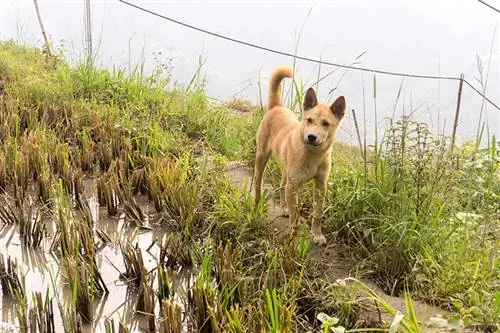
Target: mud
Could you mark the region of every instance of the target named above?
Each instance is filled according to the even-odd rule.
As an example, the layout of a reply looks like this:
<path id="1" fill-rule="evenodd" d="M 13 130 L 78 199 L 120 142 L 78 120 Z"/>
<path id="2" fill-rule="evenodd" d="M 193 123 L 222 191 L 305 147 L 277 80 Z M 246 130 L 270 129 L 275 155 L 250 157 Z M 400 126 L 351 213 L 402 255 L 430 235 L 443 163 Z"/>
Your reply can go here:
<path id="1" fill-rule="evenodd" d="M 126 220 L 124 214 L 118 218 L 108 218 L 106 208 L 99 208 L 94 180 L 87 180 L 85 184 L 85 192 L 88 199 L 96 229 L 102 231 L 112 240 L 97 251 L 97 257 L 99 270 L 110 293 L 96 302 L 94 308 L 94 324 L 84 326 L 84 332 L 105 332 L 104 323 L 106 319 L 114 319 L 115 323 L 120 321 L 133 332 L 148 332 L 146 322 L 142 315 L 134 315 L 136 292 L 132 290 L 118 277 L 125 269 L 120 248 L 120 242 L 130 241 L 141 249 L 145 266 L 148 271 L 156 269 L 160 250 L 157 245 L 151 246 L 156 239 L 162 240 L 169 230 L 153 225 L 151 219 L 145 219 L 143 228 L 136 228 L 133 224 Z M 30 302 L 32 292 L 38 291 L 44 293 L 48 290 L 54 298 L 54 312 L 56 332 L 63 332 L 62 321 L 56 299 L 62 297 L 66 305 L 71 297 L 69 285 L 63 284 L 59 259 L 50 252 L 51 237 L 45 238 L 40 249 L 33 249 L 22 246 L 19 234 L 14 226 L 8 225 L 0 231 L 0 253 L 17 261 L 20 271 L 25 275 L 26 287 L 26 294 Z M 188 270 L 167 271 L 178 294 L 184 294 L 192 281 L 192 276 Z M 0 322 L 18 325 L 14 300 L 3 296 L 0 304 L 2 316 Z M 146 198 L 139 196 L 136 200 L 147 214 L 151 210 Z M 183 300 L 178 297 L 178 301 Z"/>

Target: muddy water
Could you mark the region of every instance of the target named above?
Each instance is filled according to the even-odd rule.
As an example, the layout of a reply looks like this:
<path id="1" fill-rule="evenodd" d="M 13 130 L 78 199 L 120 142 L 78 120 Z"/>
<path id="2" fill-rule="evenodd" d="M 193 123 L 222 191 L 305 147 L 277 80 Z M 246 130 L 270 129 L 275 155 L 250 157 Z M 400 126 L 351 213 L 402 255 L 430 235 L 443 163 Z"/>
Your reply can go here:
<path id="1" fill-rule="evenodd" d="M 160 250 L 156 245 L 151 246 L 156 239 L 162 240 L 167 233 L 166 229 L 157 227 L 153 228 L 149 220 L 145 220 L 145 228 L 138 229 L 125 219 L 124 215 L 117 218 L 108 217 L 106 209 L 98 206 L 94 181 L 86 181 L 85 189 L 95 224 L 97 230 L 105 232 L 111 241 L 97 251 L 97 262 L 100 272 L 109 291 L 108 295 L 94 303 L 94 324 L 85 326 L 84 332 L 104 332 L 104 321 L 109 318 L 114 319 L 116 325 L 120 320 L 134 332 L 148 332 L 145 318 L 140 315 L 134 315 L 136 292 L 130 289 L 119 277 L 120 273 L 124 272 L 125 268 L 120 248 L 120 242 L 130 241 L 141 249 L 145 266 L 148 271 L 155 270 Z M 32 249 L 22 246 L 19 234 L 15 226 L 6 226 L 0 232 L 0 254 L 4 255 L 5 260 L 9 257 L 18 262 L 19 271 L 25 275 L 26 287 L 26 294 L 29 302 L 33 292 L 42 292 L 43 296 L 49 289 L 50 296 L 54 297 L 53 302 L 56 332 L 63 332 L 62 321 L 57 303 L 59 297 L 66 305 L 72 297 L 69 286 L 63 283 L 59 259 L 50 252 L 51 235 L 45 238 L 40 249 Z M 192 276 L 189 272 L 182 270 L 168 272 L 174 288 L 175 298 L 184 309 L 183 301 L 189 287 L 192 283 Z M 7 297 L 2 296 L 0 304 L 2 316 L 0 321 L 19 326 L 16 314 L 15 302 Z M 146 198 L 138 196 L 137 201 L 143 210 L 150 216 L 151 211 Z M 0 331 L 3 332 L 1 325 Z"/>

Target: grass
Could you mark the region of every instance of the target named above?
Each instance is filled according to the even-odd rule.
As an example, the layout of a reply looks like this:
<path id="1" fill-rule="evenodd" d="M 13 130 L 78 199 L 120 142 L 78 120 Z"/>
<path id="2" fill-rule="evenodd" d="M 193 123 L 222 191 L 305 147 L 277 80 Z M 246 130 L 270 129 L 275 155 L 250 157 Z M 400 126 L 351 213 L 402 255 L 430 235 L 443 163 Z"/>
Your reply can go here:
<path id="1" fill-rule="evenodd" d="M 153 270 L 146 270 L 142 250 L 128 241 L 120 241 L 125 270 L 121 275 L 138 299 L 132 312 L 146 318 L 148 329 L 178 333 L 186 323 L 201 332 L 379 331 L 420 332 L 425 328 L 416 316 L 414 300 L 432 303 L 452 311 L 470 328 L 491 332 L 498 328 L 500 309 L 498 288 L 500 189 L 498 139 L 493 135 L 482 149 L 475 142 L 457 146 L 451 154 L 447 138 L 430 134 L 425 125 L 409 118 L 390 120 L 373 150 L 336 143 L 334 151 L 335 164 L 330 177 L 324 224 L 329 241 L 343 248 L 359 277 L 368 277 L 389 294 L 404 296 L 406 307 L 399 312 L 362 283 L 335 282 L 317 261 L 307 231 L 291 244 L 278 243 L 267 212 L 275 193 L 270 193 L 256 206 L 246 185 L 234 186 L 225 174 L 227 161 L 242 161 L 251 166 L 255 150 L 254 134 L 264 111 L 237 100 L 217 105 L 209 102 L 198 72 L 187 89 L 164 90 L 171 76 L 159 70 L 148 76 L 139 67 L 133 71 L 100 69 L 88 61 L 71 68 L 61 57 L 48 63 L 39 50 L 0 41 L 0 82 L 4 87 L 0 102 L 0 190 L 5 192 L 5 204 L 0 205 L 0 219 L 6 227 L 19 226 L 26 245 L 40 248 L 44 239 L 51 239 L 51 251 L 61 262 L 64 286 L 72 292 L 69 305 L 55 295 L 66 332 L 77 332 L 94 318 L 93 308 L 107 292 L 98 261 L 98 241 L 111 242 L 93 221 L 83 187 L 84 178 L 96 179 L 98 203 L 113 217 L 124 216 L 128 226 L 135 228 L 163 226 L 169 232 L 152 244 L 161 251 Z M 36 302 L 28 302 L 11 263 L 0 262 L 2 291 L 11 285 L 25 301 L 19 302 L 18 321 L 28 328 L 28 317 L 40 323 L 44 311 L 51 313 L 51 300 L 35 295 Z M 195 284 L 180 293 L 172 276 L 178 270 L 189 271 Z M 270 161 L 266 176 L 275 185 L 279 184 L 280 170 L 276 161 Z M 299 108 L 304 84 L 296 83 L 289 103 Z M 303 190 L 302 212 L 309 212 L 313 200 L 310 186 Z M 390 321 L 363 317 L 374 305 L 388 316 Z M 147 197 L 155 212 L 149 217 L 136 196 Z M 48 234 L 45 214 L 36 215 L 42 208 L 56 225 L 56 233 Z M 111 318 L 105 325 L 106 332 L 117 331 Z M 128 332 L 127 325 L 120 320 L 117 332 Z M 37 201 L 31 206 L 32 187 Z M 372 99 L 376 108 L 376 87 Z"/>
<path id="2" fill-rule="evenodd" d="M 360 165 L 347 173 L 343 171 L 334 172 L 331 178 L 331 192 L 327 225 L 337 232 L 337 239 L 345 241 L 347 245 L 357 249 L 354 253 L 362 268 L 370 271 L 370 275 L 386 292 L 399 295 L 406 286 L 420 298 L 450 309 L 456 309 L 469 320 L 469 324 L 485 327 L 496 321 L 500 313 L 494 299 L 498 297 L 495 284 L 500 266 L 498 259 L 498 234 L 499 204 L 488 199 L 491 194 L 494 198 L 498 192 L 498 153 L 495 147 L 489 147 L 481 152 L 475 151 L 475 158 L 485 164 L 482 170 L 471 169 L 472 155 L 465 152 L 467 145 L 454 155 L 449 154 L 447 141 L 435 137 L 427 131 L 424 124 L 407 121 L 394 123 L 389 127 L 378 156 L 373 155 L 365 166 Z M 463 279 L 464 273 L 474 279 Z M 470 311 L 474 311 L 476 316 L 470 315 Z"/>
<path id="3" fill-rule="evenodd" d="M 43 333 L 55 332 L 55 318 L 53 308 L 53 300 L 49 297 L 48 292 L 43 298 L 41 292 L 37 292 L 33 294 L 33 306 L 34 307 L 30 308 L 29 315 L 30 327 L 32 331 L 45 332 Z"/>

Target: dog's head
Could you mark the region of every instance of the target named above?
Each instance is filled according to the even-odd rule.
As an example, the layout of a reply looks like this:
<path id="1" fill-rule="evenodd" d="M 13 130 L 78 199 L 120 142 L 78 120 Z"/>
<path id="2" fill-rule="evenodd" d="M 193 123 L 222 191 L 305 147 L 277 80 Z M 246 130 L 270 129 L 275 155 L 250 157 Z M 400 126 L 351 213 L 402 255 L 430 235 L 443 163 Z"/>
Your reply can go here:
<path id="1" fill-rule="evenodd" d="M 346 106 L 345 99 L 343 96 L 338 97 L 330 106 L 320 103 L 318 103 L 316 94 L 313 88 L 309 88 L 305 96 L 303 105 L 305 110 L 302 121 L 302 134 L 304 143 L 313 147 L 326 147 L 331 145 L 335 138 L 336 131 L 344 115 Z"/>

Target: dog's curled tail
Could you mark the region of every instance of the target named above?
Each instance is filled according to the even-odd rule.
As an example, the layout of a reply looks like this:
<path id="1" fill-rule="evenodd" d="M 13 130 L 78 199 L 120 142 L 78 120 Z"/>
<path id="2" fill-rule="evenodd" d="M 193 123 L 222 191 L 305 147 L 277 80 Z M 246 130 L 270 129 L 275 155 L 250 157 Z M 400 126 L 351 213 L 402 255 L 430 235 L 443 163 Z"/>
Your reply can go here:
<path id="1" fill-rule="evenodd" d="M 281 106 L 281 102 L 280 85 L 281 81 L 286 77 L 291 78 L 293 74 L 292 69 L 287 66 L 279 66 L 272 71 L 269 81 L 268 101 L 267 110 L 269 110 L 276 106 Z"/>

